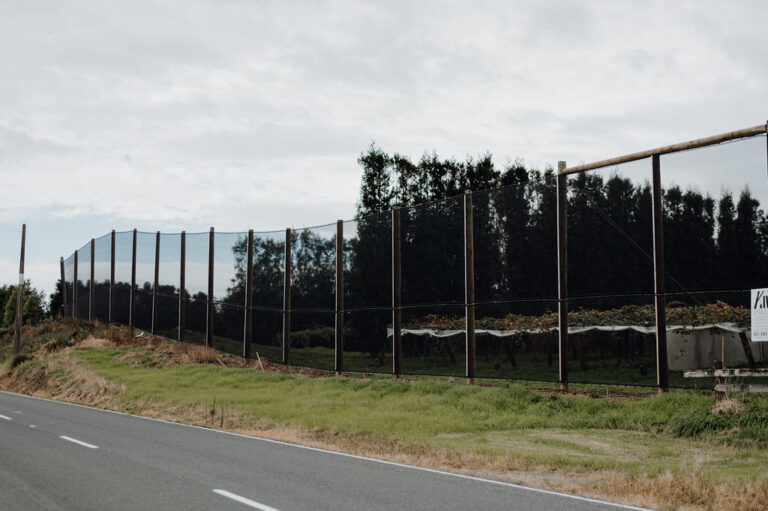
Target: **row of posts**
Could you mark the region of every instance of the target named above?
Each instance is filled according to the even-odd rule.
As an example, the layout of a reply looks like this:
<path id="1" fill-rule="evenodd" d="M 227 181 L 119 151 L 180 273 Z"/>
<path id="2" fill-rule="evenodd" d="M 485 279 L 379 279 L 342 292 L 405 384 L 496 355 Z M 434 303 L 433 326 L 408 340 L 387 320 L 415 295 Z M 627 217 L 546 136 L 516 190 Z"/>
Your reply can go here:
<path id="1" fill-rule="evenodd" d="M 666 390 L 669 384 L 666 351 L 666 341 L 662 215 L 659 155 L 652 155 L 653 222 L 656 331 L 656 355 L 657 383 L 660 390 Z M 568 388 L 568 350 L 567 223 L 567 175 L 561 173 L 566 167 L 565 162 L 559 162 L 557 184 L 558 315 L 559 383 L 564 390 Z M 465 328 L 465 375 L 469 383 L 474 383 L 476 378 L 475 294 L 472 192 L 468 190 L 464 196 Z M 396 378 L 403 374 L 401 327 L 402 300 L 401 241 L 401 208 L 395 207 L 392 211 L 392 334 L 391 349 L 393 362 L 392 371 Z M 337 224 L 336 242 L 335 331 L 335 372 L 343 372 L 344 316 L 344 256 L 343 221 L 339 220 Z M 282 362 L 288 364 L 290 359 L 291 295 L 291 228 L 285 234 L 284 274 L 282 320 Z M 247 240 L 247 251 L 242 356 L 251 358 L 253 290 L 253 230 L 249 230 Z M 213 346 L 214 292 L 214 228 L 210 228 L 209 249 L 206 346 Z M 177 339 L 184 341 L 185 305 L 186 232 L 181 232 L 181 239 Z M 159 284 L 159 263 L 161 234 L 156 232 L 151 333 L 157 334 L 157 296 Z M 136 282 L 136 249 L 137 231 L 133 230 L 130 300 L 128 324 L 133 328 Z M 108 320 L 112 323 L 114 306 L 115 268 L 115 231 L 111 232 L 111 257 Z M 90 278 L 88 292 L 88 320 L 94 320 L 94 269 L 95 239 L 90 242 Z M 62 294 L 66 310 L 66 292 L 63 257 L 61 267 Z M 75 251 L 73 283 L 78 283 L 78 255 Z M 73 305 L 71 309 L 74 318 L 78 285 L 73 285 Z"/>

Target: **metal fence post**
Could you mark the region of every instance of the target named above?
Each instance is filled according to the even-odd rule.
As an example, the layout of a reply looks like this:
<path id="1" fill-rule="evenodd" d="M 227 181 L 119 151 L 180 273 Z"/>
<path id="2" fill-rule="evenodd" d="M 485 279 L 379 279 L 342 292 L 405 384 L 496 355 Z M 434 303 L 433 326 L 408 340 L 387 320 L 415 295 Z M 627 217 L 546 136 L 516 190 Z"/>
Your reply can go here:
<path id="1" fill-rule="evenodd" d="M 157 297 L 159 282 L 159 269 L 160 247 L 161 232 L 157 230 L 156 234 L 155 258 L 153 287 L 152 302 L 152 313 L 151 332 L 154 336 L 157 332 Z"/>
<path id="2" fill-rule="evenodd" d="M 285 365 L 289 363 L 290 357 L 291 301 L 291 275 L 292 271 L 291 264 L 291 229 L 287 227 L 285 240 L 284 283 L 283 311 L 282 346 L 282 361 Z"/>
<path id="3" fill-rule="evenodd" d="M 186 231 L 181 231 L 180 250 L 180 267 L 179 288 L 178 315 L 177 340 L 181 343 L 184 339 L 186 300 L 185 293 L 186 285 L 185 281 L 186 253 Z"/>
<path id="4" fill-rule="evenodd" d="M 25 250 L 26 224 L 23 224 L 22 229 L 21 249 L 20 254 L 19 279 L 17 289 L 17 300 L 14 343 L 13 346 L 13 357 L 18 356 L 21 350 L 22 338 L 23 308 L 24 296 L 24 287 L 25 283 L 24 274 Z"/>
<path id="5" fill-rule="evenodd" d="M 660 156 L 656 153 L 652 158 L 652 181 L 653 215 L 654 279 L 655 316 L 656 322 L 656 363 L 658 388 L 660 393 L 666 391 L 669 386 L 666 333 L 665 302 L 664 258 L 663 229 L 663 215 L 662 194 L 660 176 Z"/>
<path id="6" fill-rule="evenodd" d="M 343 332 L 344 326 L 344 245 L 343 224 L 343 220 L 338 220 L 336 232 L 336 253 L 335 257 L 336 267 L 336 281 L 335 296 L 336 300 L 335 313 L 335 372 L 340 374 L 343 370 L 343 352 L 344 336 Z"/>
<path id="7" fill-rule="evenodd" d="M 466 377 L 469 384 L 474 384 L 476 376 L 476 349 L 475 326 L 475 285 L 474 262 L 473 223 L 473 206 L 471 190 L 466 190 L 464 197 L 464 232 L 465 264 L 465 315 L 466 343 L 465 347 L 466 365 Z"/>
<path id="8" fill-rule="evenodd" d="M 134 229 L 132 235 L 132 250 L 131 283 L 129 298 L 129 304 L 128 319 L 129 327 L 133 328 L 134 313 L 135 307 L 136 277 L 137 255 L 137 229 Z"/>
<path id="9" fill-rule="evenodd" d="M 559 382 L 562 390 L 568 390 L 568 298 L 567 275 L 567 174 L 559 174 L 566 169 L 566 162 L 560 161 L 558 165 L 557 188 L 557 233 L 558 265 L 558 333 L 559 365 Z"/>
<path id="10" fill-rule="evenodd" d="M 78 304 L 78 252 L 79 251 L 75 250 L 74 255 L 74 263 L 73 280 L 72 317 L 73 318 L 77 317 L 76 308 Z"/>
<path id="11" fill-rule="evenodd" d="M 111 230 L 111 244 L 110 242 L 111 249 L 110 272 L 110 282 L 108 302 L 108 323 L 112 323 L 113 319 L 114 296 L 115 278 L 115 241 L 116 235 L 115 230 Z"/>
<path id="12" fill-rule="evenodd" d="M 93 322 L 94 304 L 94 289 L 95 267 L 95 241 L 92 237 L 90 244 L 90 270 L 89 293 L 89 305 L 88 320 Z"/>
<path id="13" fill-rule="evenodd" d="M 214 227 L 211 226 L 209 236 L 209 249 L 208 272 L 208 285 L 207 308 L 206 331 L 206 339 L 205 344 L 207 348 L 213 346 L 214 297 L 214 244 L 215 238 Z"/>
<path id="14" fill-rule="evenodd" d="M 248 231 L 247 244 L 247 257 L 244 317 L 243 346 L 243 357 L 247 359 L 251 358 L 252 327 L 253 287 L 253 273 L 254 241 L 254 234 L 252 229 Z"/>
<path id="15" fill-rule="evenodd" d="M 392 297 L 393 331 L 392 341 L 393 373 L 398 378 L 402 373 L 402 354 L 401 321 L 402 308 L 401 295 L 401 212 L 399 207 L 392 208 Z"/>
<path id="16" fill-rule="evenodd" d="M 60 313 L 60 317 L 66 317 L 67 301 L 66 284 L 65 275 L 65 271 L 64 258 L 60 256 L 60 265 L 61 281 L 62 309 Z"/>

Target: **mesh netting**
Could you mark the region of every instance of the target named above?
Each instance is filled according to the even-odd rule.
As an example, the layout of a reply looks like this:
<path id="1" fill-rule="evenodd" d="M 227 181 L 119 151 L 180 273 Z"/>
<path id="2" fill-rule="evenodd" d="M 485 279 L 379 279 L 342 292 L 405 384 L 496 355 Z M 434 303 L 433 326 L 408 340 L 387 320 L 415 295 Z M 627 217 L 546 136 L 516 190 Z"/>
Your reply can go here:
<path id="1" fill-rule="evenodd" d="M 664 199 L 664 249 L 668 325 L 682 322 L 695 325 L 719 323 L 734 323 L 735 330 L 707 329 L 667 335 L 671 383 L 712 388 L 712 380 L 683 378 L 683 370 L 723 367 L 765 367 L 768 363 L 768 346 L 763 342 L 751 342 L 750 321 L 750 290 L 768 287 L 768 219 L 765 212 L 768 205 L 768 185 L 765 135 L 740 141 L 662 156 L 660 162 Z"/>
<path id="2" fill-rule="evenodd" d="M 344 318 L 344 369 L 352 371 L 392 373 L 391 340 L 387 336 L 387 329 L 392 324 L 392 230 L 392 216 L 391 211 L 344 223 L 344 286 L 345 290 L 344 305 L 346 312 Z"/>
<path id="3" fill-rule="evenodd" d="M 557 272 L 555 227 L 556 223 L 556 190 L 554 173 L 532 173 L 522 182 L 499 189 L 473 194 L 473 231 L 475 260 L 476 372 L 479 377 L 537 380 L 556 380 L 558 376 L 556 333 L 550 323 L 557 308 Z M 456 323 L 457 328 L 465 329 L 463 316 Z"/>
<path id="4" fill-rule="evenodd" d="M 184 321 L 184 340 L 205 345 L 207 321 L 209 247 L 210 233 L 203 233 L 187 233 L 185 240 L 185 291 L 183 295 L 185 308 Z"/>
<path id="5" fill-rule="evenodd" d="M 272 232 L 255 232 L 253 242 L 253 293 L 251 314 L 252 328 L 252 351 L 274 362 L 282 361 L 282 322 L 283 292 L 285 249 L 285 231 L 274 231 Z"/>
<path id="6" fill-rule="evenodd" d="M 335 274 L 336 224 L 330 224 L 312 228 L 292 230 L 291 257 L 292 261 L 291 286 L 291 363 L 302 366 L 323 369 L 334 369 Z"/>
<path id="7" fill-rule="evenodd" d="M 64 312 L 64 317 L 72 317 L 74 308 L 73 306 L 74 302 L 73 292 L 74 288 L 73 282 L 74 276 L 74 253 L 64 261 L 66 304 Z"/>
<path id="8" fill-rule="evenodd" d="M 94 261 L 93 314 L 94 319 L 104 322 L 108 322 L 109 318 L 109 308 L 111 277 L 111 234 L 108 234 L 94 240 Z"/>
<path id="9" fill-rule="evenodd" d="M 177 337 L 179 305 L 181 233 L 163 233 L 160 237 L 159 265 L 156 310 L 156 330 L 157 334 L 173 339 Z"/>
<path id="10" fill-rule="evenodd" d="M 132 263 L 133 235 L 133 231 L 126 231 L 115 233 L 115 283 L 112 293 L 112 321 L 126 325 L 129 321 L 130 307 L 130 294 Z"/>
<path id="11" fill-rule="evenodd" d="M 653 227 L 651 181 L 651 159 L 647 158 L 626 164 L 582 173 L 569 179 L 568 217 L 569 381 L 584 383 L 608 383 L 626 385 L 656 385 L 654 321 Z M 650 328 L 650 333 L 639 333 L 635 328 Z"/>
<path id="12" fill-rule="evenodd" d="M 147 232 L 137 232 L 136 255 L 136 285 L 137 287 L 134 306 L 134 325 L 142 330 L 150 331 L 152 327 L 152 318 L 153 306 L 152 301 L 154 276 L 156 241 L 156 234 Z"/>
<path id="13" fill-rule="evenodd" d="M 89 319 L 89 300 L 91 259 L 90 248 L 90 242 L 87 243 L 77 251 L 77 259 L 78 257 L 77 271 L 75 313 L 76 317 L 83 319 Z"/>
<path id="14" fill-rule="evenodd" d="M 232 233 L 216 232 L 214 242 L 214 289 L 215 315 L 213 323 L 214 340 L 213 345 L 218 349 L 236 354 L 243 355 L 243 340 L 247 246 L 247 232 L 238 232 Z"/>

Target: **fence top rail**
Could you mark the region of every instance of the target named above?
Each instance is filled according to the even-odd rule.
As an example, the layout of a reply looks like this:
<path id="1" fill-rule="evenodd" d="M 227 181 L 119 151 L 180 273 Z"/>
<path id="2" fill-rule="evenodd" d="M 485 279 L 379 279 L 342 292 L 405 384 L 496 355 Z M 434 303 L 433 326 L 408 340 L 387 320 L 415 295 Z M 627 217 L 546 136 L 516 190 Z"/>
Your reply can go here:
<path id="1" fill-rule="evenodd" d="M 768 133 L 768 124 L 764 124 L 749 128 L 733 131 L 726 133 L 652 149 L 604 160 L 563 169 L 557 174 L 573 174 L 595 169 L 634 161 L 650 157 L 654 155 L 659 155 L 683 151 L 718 144 L 734 140 L 756 136 L 763 134 Z"/>

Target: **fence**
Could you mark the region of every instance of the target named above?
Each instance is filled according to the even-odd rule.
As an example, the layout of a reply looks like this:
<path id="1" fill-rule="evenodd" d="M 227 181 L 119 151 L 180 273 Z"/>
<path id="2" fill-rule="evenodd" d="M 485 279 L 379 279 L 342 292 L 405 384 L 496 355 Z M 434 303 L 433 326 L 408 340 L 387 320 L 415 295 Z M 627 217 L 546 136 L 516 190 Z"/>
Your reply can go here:
<path id="1" fill-rule="evenodd" d="M 514 184 L 328 225 L 283 231 L 178 233 L 117 232 L 92 240 L 60 263 L 66 315 L 127 324 L 162 335 L 250 357 L 254 351 L 271 360 L 324 370 L 436 375 L 559 382 L 565 388 L 570 382 L 668 387 L 710 386 L 710 382 L 683 380 L 681 371 L 720 364 L 757 366 L 768 359 L 768 350 L 748 340 L 749 287 L 768 287 L 768 221 L 754 196 L 742 194 L 735 209 L 724 193 L 716 205 L 711 191 L 743 175 L 745 186 L 767 200 L 765 125 L 571 168 L 560 162 L 557 173 L 536 171 Z M 696 172 L 704 165 L 722 171 L 724 158 L 698 154 L 733 141 L 736 155 L 750 153 L 749 167 L 718 181 L 705 181 Z M 668 163 L 678 178 L 689 179 L 688 188 L 662 182 L 662 170 Z M 622 175 L 626 172 L 645 180 L 637 183 Z M 685 151 L 687 161 L 674 159 Z"/>

